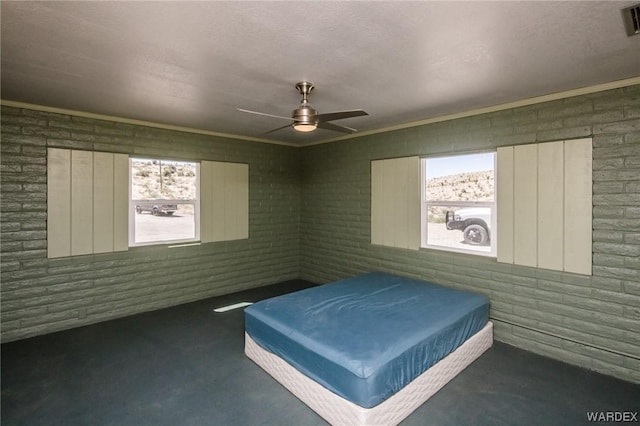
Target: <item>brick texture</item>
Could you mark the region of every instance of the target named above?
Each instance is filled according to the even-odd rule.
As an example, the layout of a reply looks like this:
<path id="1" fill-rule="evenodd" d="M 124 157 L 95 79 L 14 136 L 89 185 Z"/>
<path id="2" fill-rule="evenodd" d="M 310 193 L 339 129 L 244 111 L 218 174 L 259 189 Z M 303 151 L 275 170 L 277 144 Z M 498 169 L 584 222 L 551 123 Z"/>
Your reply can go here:
<path id="1" fill-rule="evenodd" d="M 294 278 L 303 278 L 320 284 L 371 270 L 387 271 L 489 295 L 496 339 L 532 351 L 640 384 L 640 190 L 640 85 L 609 91 L 309 147 L 301 149 L 213 137 L 10 107 L 2 107 L 1 215 L 2 293 L 2 341 L 8 341 L 78 326 Z M 370 245 L 370 160 L 415 155 L 423 156 L 470 152 L 510 145 L 582 137 L 593 137 L 593 277 L 499 263 L 490 258 L 425 249 L 412 251 Z M 250 240 L 169 249 L 164 246 L 132 248 L 127 252 L 47 260 L 46 255 L 46 147 L 58 147 L 177 159 L 243 162 L 250 164 Z"/>
<path id="2" fill-rule="evenodd" d="M 92 323 L 299 277 L 299 262 L 300 151 L 295 148 L 165 130 L 18 108 L 2 107 L 1 214 L 1 304 L 2 341 L 8 341 Z M 47 259 L 47 147 L 126 153 L 132 155 L 187 160 L 210 160 L 248 163 L 250 168 L 250 239 L 169 249 L 165 246 L 131 248 L 126 252 L 53 259 Z"/>
<path id="3" fill-rule="evenodd" d="M 631 381 L 640 382 L 640 364 L 636 358 L 640 355 L 640 165 L 640 85 L 524 107 L 304 148 L 301 210 L 302 278 L 323 283 L 371 270 L 380 270 L 423 279 L 449 286 L 483 293 L 491 298 L 491 316 L 495 324 L 496 339 L 538 353 Z M 593 276 L 589 277 L 540 269 L 497 263 L 495 259 L 426 249 L 413 251 L 370 245 L 370 160 L 416 155 L 424 156 L 470 152 L 523 143 L 543 142 L 582 137 L 593 137 Z"/>

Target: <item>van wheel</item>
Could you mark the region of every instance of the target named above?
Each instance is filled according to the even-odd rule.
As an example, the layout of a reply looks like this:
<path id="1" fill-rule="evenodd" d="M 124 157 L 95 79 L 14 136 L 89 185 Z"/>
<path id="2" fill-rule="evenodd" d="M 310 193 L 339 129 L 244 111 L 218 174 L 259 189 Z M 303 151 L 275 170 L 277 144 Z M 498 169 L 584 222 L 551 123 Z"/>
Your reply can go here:
<path id="1" fill-rule="evenodd" d="M 471 245 L 486 245 L 489 241 L 489 234 L 487 230 L 481 225 L 477 224 L 471 224 L 464 229 L 463 234 L 465 242 Z"/>

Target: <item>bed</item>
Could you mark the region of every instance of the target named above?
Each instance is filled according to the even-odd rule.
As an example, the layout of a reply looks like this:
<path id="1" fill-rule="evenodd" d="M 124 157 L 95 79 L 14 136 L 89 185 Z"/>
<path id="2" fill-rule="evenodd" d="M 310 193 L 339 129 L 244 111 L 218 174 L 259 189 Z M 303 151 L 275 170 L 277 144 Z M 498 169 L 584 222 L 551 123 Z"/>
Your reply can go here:
<path id="1" fill-rule="evenodd" d="M 493 344 L 492 326 L 488 319 L 489 301 L 485 296 L 453 289 L 421 281 L 383 273 L 371 273 L 261 301 L 245 308 L 245 354 L 332 425 L 378 424 L 398 424 Z"/>

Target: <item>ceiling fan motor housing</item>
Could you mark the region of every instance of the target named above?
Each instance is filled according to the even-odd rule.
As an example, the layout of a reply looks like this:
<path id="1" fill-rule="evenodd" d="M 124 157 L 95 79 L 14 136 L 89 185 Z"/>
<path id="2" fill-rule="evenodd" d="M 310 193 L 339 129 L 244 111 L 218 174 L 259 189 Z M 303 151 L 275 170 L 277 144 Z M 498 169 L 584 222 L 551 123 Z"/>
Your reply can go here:
<path id="1" fill-rule="evenodd" d="M 303 124 L 316 124 L 317 120 L 316 119 L 317 111 L 308 104 L 302 104 L 296 109 L 292 111 L 292 118 L 296 123 Z"/>

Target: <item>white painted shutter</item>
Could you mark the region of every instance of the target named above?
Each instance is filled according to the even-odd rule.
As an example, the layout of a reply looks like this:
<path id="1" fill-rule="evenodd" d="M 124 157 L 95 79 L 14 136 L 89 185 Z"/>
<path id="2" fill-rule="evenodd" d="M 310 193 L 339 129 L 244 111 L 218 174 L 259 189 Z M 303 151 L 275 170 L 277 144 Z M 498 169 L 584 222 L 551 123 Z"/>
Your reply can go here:
<path id="1" fill-rule="evenodd" d="M 525 145 L 514 148 L 514 156 L 514 263 L 527 266 L 536 266 L 537 260 L 537 145 Z"/>
<path id="2" fill-rule="evenodd" d="M 48 149 L 47 168 L 47 236 L 48 258 L 70 256 L 71 252 L 71 151 L 62 149 Z"/>
<path id="3" fill-rule="evenodd" d="M 496 180 L 496 189 L 497 195 L 496 199 L 497 209 L 497 261 L 505 263 L 514 263 L 514 172 L 514 147 L 502 147 L 497 149 Z"/>
<path id="4" fill-rule="evenodd" d="M 128 216 L 128 159 L 126 155 L 107 153 L 48 148 L 48 183 L 47 187 L 48 199 L 47 223 L 48 257 L 50 258 L 127 250 Z"/>
<path id="5" fill-rule="evenodd" d="M 563 211 L 564 183 L 563 142 L 538 144 L 538 200 L 537 211 L 538 233 L 537 256 L 537 267 L 556 270 L 563 270 L 564 239 L 563 234 L 564 222 Z"/>
<path id="6" fill-rule="evenodd" d="M 371 162 L 371 243 L 380 245 L 417 250 L 420 245 L 420 163 L 419 157 L 406 157 L 397 159 L 377 160 Z"/>
<path id="7" fill-rule="evenodd" d="M 93 154 L 93 191 L 94 195 L 93 204 L 93 231 L 92 240 L 94 253 L 101 253 L 113 251 L 114 245 L 114 208 L 114 158 L 113 154 L 97 152 Z"/>
<path id="8" fill-rule="evenodd" d="M 124 251 L 128 250 L 129 205 L 129 194 L 130 178 L 129 157 L 125 154 L 114 154 L 114 167 L 113 186 L 114 196 L 113 200 L 114 222 L 114 230 L 113 234 L 114 242 L 114 251 Z"/>
<path id="9" fill-rule="evenodd" d="M 203 161 L 200 168 L 201 172 L 200 179 L 200 194 L 201 198 L 200 233 L 202 243 L 210 242 L 236 240 L 249 238 L 249 164 Z"/>
<path id="10" fill-rule="evenodd" d="M 592 139 L 573 140 L 498 148 L 497 188 L 498 198 L 498 261 L 503 262 L 590 275 L 592 252 Z"/>
<path id="11" fill-rule="evenodd" d="M 565 178 L 564 195 L 564 239 L 565 243 L 564 256 L 564 271 L 590 275 L 592 271 L 592 190 L 592 139 L 582 139 L 578 140 L 566 141 L 564 147 L 564 174 Z"/>

